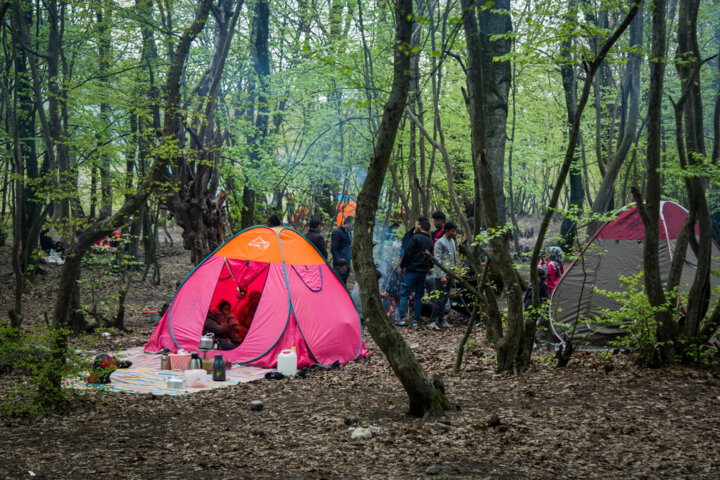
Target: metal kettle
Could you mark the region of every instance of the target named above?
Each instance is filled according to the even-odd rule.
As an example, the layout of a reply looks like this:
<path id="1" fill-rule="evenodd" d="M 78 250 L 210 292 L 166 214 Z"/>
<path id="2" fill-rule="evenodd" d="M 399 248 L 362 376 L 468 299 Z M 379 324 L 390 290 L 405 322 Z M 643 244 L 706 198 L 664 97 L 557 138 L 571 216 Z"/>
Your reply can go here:
<path id="1" fill-rule="evenodd" d="M 183 389 L 184 387 L 184 382 L 182 378 L 176 376 L 172 376 L 170 377 L 165 379 L 166 384 L 167 388 L 174 389 Z"/>
<path id="2" fill-rule="evenodd" d="M 206 350 L 208 351 L 213 349 L 214 336 L 215 335 L 211 332 L 207 334 L 202 336 L 200 340 L 199 349 L 202 350 Z"/>

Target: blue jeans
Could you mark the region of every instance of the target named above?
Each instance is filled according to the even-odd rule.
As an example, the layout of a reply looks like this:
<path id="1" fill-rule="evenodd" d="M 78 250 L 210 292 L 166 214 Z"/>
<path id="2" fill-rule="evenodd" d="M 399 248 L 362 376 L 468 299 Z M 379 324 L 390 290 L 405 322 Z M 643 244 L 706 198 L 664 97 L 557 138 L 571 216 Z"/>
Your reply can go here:
<path id="1" fill-rule="evenodd" d="M 405 272 L 402 278 L 400 288 L 400 296 L 399 317 L 402 321 L 406 316 L 410 294 L 414 295 L 414 321 L 418 322 L 421 316 L 422 308 L 422 298 L 424 294 L 424 288 L 426 273 L 422 272 Z"/>

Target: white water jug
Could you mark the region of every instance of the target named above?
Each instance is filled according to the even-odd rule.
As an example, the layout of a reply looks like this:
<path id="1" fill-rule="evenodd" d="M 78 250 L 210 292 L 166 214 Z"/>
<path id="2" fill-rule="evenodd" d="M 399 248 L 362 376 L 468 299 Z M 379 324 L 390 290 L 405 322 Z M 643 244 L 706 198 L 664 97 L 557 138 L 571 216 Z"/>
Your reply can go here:
<path id="1" fill-rule="evenodd" d="M 297 356 L 295 347 L 292 347 L 292 349 L 288 349 L 282 350 L 278 356 L 277 363 L 277 371 L 287 376 L 291 376 L 297 374 Z"/>

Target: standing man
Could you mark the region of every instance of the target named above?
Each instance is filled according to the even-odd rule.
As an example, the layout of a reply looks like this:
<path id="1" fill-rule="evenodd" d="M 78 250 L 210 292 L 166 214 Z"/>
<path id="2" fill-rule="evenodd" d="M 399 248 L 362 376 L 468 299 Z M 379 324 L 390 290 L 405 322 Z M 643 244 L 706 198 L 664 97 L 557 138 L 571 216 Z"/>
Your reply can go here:
<path id="1" fill-rule="evenodd" d="M 450 327 L 444 318 L 444 310 L 454 280 L 436 265 L 433 270 L 433 275 L 435 283 L 435 290 L 440 294 L 433 300 L 432 313 L 428 327 L 435 330 L 440 330 L 440 327 Z M 444 226 L 444 234 L 435 244 L 434 256 L 435 260 L 448 270 L 453 270 L 456 266 L 456 248 L 455 239 L 457 231 L 457 225 L 452 222 L 447 222 Z"/>
<path id="2" fill-rule="evenodd" d="M 400 256 L 402 257 L 407 246 L 414 233 L 420 232 L 420 225 L 419 227 L 420 222 L 429 220 L 425 216 L 420 216 L 416 221 L 413 227 L 406 232 L 402 238 L 401 243 Z"/>
<path id="3" fill-rule="evenodd" d="M 407 324 L 406 318 L 410 294 L 414 296 L 414 312 L 412 326 L 417 328 L 421 316 L 422 308 L 422 299 L 424 292 L 425 277 L 432 263 L 424 254 L 425 251 L 432 252 L 434 243 L 430 237 L 430 222 L 422 219 L 419 223 L 419 231 L 414 233 L 408 244 L 402 257 L 398 271 L 402 277 L 400 289 L 400 298 L 399 315 L 400 321 L 398 325 L 403 326 Z"/>
<path id="4" fill-rule="evenodd" d="M 308 232 L 306 236 L 315 246 L 325 259 L 327 259 L 327 251 L 326 242 L 324 237 L 321 233 L 322 227 L 321 221 L 315 218 L 310 221 L 309 226 Z"/>
<path id="5" fill-rule="evenodd" d="M 343 224 L 338 228 L 332 232 L 331 239 L 331 251 L 333 259 L 333 265 L 337 266 L 340 259 L 344 259 L 347 263 L 347 269 L 342 273 L 338 272 L 343 282 L 346 283 L 350 273 L 351 256 L 352 233 L 354 221 L 354 216 L 349 216 L 343 220 Z"/>
<path id="6" fill-rule="evenodd" d="M 437 211 L 432 214 L 433 223 L 436 230 L 432 234 L 432 238 L 435 244 L 444 234 L 444 230 L 446 219 L 446 215 L 441 211 Z"/>

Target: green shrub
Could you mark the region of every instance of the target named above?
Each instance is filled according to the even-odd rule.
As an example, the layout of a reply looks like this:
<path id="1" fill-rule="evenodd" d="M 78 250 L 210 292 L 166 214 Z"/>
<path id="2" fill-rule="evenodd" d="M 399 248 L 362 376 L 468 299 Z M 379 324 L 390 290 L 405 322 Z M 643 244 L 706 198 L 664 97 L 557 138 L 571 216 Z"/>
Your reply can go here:
<path id="1" fill-rule="evenodd" d="M 27 356 L 29 347 L 26 338 L 20 330 L 14 328 L 5 322 L 0 322 L 0 373 L 6 374 L 12 372 L 16 364 L 22 360 Z"/>
<path id="2" fill-rule="evenodd" d="M 4 368 L 21 373 L 18 378 L 23 380 L 15 384 L 3 399 L 0 408 L 13 415 L 24 416 L 39 415 L 69 403 L 71 391 L 62 387 L 62 378 L 66 376 L 79 376 L 87 365 L 76 358 L 67 343 L 68 330 L 40 327 L 26 334 L 3 324 L 0 328 L 0 337 L 2 344 L 0 351 Z"/>
<path id="3" fill-rule="evenodd" d="M 603 309 L 603 313 L 594 320 L 600 325 L 604 323 L 619 324 L 626 334 L 610 343 L 611 347 L 627 350 L 636 356 L 639 363 L 644 366 L 652 365 L 655 361 L 658 349 L 661 345 L 657 338 L 657 323 L 654 316 L 655 312 L 664 310 L 669 308 L 667 304 L 657 307 L 651 306 L 644 288 L 643 277 L 643 271 L 638 274 L 618 277 L 623 287 L 623 291 L 615 292 L 595 288 L 595 292 L 613 300 L 621 306 L 617 309 Z M 676 323 L 679 319 L 676 314 L 674 319 Z"/>

